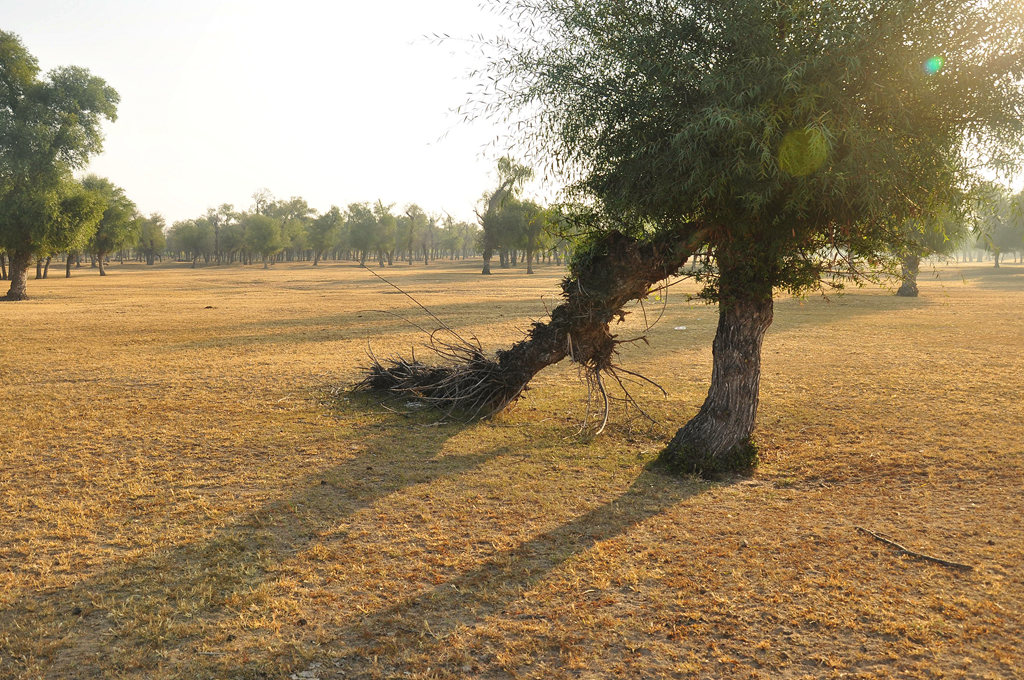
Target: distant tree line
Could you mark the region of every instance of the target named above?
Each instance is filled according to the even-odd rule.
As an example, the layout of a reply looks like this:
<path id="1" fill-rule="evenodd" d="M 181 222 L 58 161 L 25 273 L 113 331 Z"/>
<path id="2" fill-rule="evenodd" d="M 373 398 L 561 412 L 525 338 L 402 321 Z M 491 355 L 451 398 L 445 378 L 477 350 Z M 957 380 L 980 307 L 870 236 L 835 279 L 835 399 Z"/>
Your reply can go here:
<path id="1" fill-rule="evenodd" d="M 414 203 L 399 212 L 383 202 L 350 204 L 345 210 L 335 205 L 320 215 L 299 197 L 276 201 L 267 190 L 255 193 L 252 209 L 239 211 L 227 203 L 196 218 L 175 222 L 167 232 L 165 252 L 174 259 L 199 264 L 251 264 L 259 262 L 267 266 L 277 262 L 309 262 L 314 266 L 325 260 L 360 262 L 376 261 L 381 267 L 403 261 L 428 263 L 438 259 L 464 259 L 477 253 L 478 228 L 473 225 L 446 217 L 430 216 Z"/>
<path id="2" fill-rule="evenodd" d="M 415 203 L 400 210 L 383 202 L 350 204 L 345 210 L 335 205 L 320 215 L 300 196 L 276 201 L 266 189 L 255 193 L 252 208 L 239 211 L 227 203 L 198 217 L 174 222 L 168 229 L 161 214 L 142 215 L 120 187 L 103 178 L 90 175 L 78 183 L 82 196 L 87 196 L 94 213 L 61 248 L 41 246 L 34 255 L 38 278 L 47 278 L 53 258 L 63 261 L 67 277 L 85 260 L 103 276 L 108 259 L 133 260 L 152 265 L 167 258 L 196 265 L 262 264 L 266 267 L 278 262 L 309 262 L 313 267 L 324 261 L 375 262 L 378 266 L 422 262 L 425 266 L 438 259 L 463 260 L 481 254 L 486 236 L 477 224 L 429 215 Z M 526 266 L 530 274 L 537 260 L 561 264 L 569 247 L 567 239 L 553 234 L 560 221 L 555 212 L 533 202 L 510 198 L 489 216 L 487 238 L 491 248 L 498 253 L 502 267 Z M 0 278 L 8 278 L 8 254 L 0 249 Z"/>

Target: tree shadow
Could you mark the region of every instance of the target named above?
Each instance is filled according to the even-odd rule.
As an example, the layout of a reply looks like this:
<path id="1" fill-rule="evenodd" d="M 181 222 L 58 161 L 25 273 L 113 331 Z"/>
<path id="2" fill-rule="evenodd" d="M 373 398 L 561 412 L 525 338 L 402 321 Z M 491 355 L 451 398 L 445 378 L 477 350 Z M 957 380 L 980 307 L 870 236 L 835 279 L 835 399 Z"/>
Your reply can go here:
<path id="1" fill-rule="evenodd" d="M 963 282 L 974 284 L 981 288 L 989 290 L 1024 292 L 1024 266 L 1012 263 L 1003 263 L 998 269 L 991 264 L 984 266 L 962 266 L 956 269 L 944 270 L 936 270 L 935 277 L 944 283 L 955 284 Z"/>
<path id="2" fill-rule="evenodd" d="M 620 496 L 484 561 L 478 566 L 395 605 L 366 615 L 354 617 L 347 627 L 332 632 L 335 640 L 328 646 L 338 677 L 400 677 L 418 670 L 404 659 L 408 650 L 431 659 L 434 667 L 440 669 L 447 665 L 451 674 L 465 673 L 466 658 L 446 658 L 450 636 L 457 631 L 462 634 L 486 623 L 487 618 L 524 616 L 541 619 L 544 615 L 515 613 L 517 601 L 526 603 L 528 591 L 570 559 L 587 551 L 600 542 L 611 540 L 708 488 L 708 482 L 672 477 L 650 469 L 643 471 Z M 601 590 L 595 586 L 591 593 Z"/>
<path id="3" fill-rule="evenodd" d="M 236 616 L 256 592 L 281 578 L 279 566 L 338 530 L 352 515 L 416 484 L 454 484 L 456 498 L 473 485 L 462 478 L 495 459 L 516 454 L 508 445 L 485 446 L 467 454 L 443 451 L 448 440 L 462 431 L 462 426 L 423 427 L 415 444 L 405 449 L 394 446 L 394 428 L 422 427 L 422 423 L 393 417 L 379 427 L 356 430 L 361 450 L 346 461 L 305 477 L 296 485 L 297 491 L 268 502 L 201 539 L 108 567 L 70 586 L 23 593 L 5 603 L 0 611 L 0 677 L 86 678 L 136 675 L 143 677 L 159 668 L 164 675 L 195 678 L 276 677 L 286 660 L 248 659 L 236 655 L 217 633 L 219 623 Z M 704 483 L 671 478 L 645 471 L 618 497 L 511 548 L 470 562 L 469 570 L 441 582 L 446 570 L 432 573 L 434 586 L 383 609 L 351 617 L 348 622 L 319 632 L 333 642 L 320 646 L 347 665 L 350 677 L 382 667 L 399 668 L 406 649 L 444 651 L 446 634 L 502 612 L 559 565 L 603 541 L 611 539 L 707 487 Z M 365 409 L 370 405 L 357 400 L 351 409 Z M 417 568 L 431 571 L 429 559 Z M 422 557 L 398 556 L 414 563 Z"/>
<path id="4" fill-rule="evenodd" d="M 27 676 L 65 679 L 107 676 L 155 665 L 168 651 L 194 642 L 198 622 L 213 620 L 230 612 L 233 604 L 274 578 L 273 567 L 313 544 L 319 535 L 360 511 L 408 487 L 466 473 L 507 452 L 507 447 L 497 446 L 462 455 L 442 451 L 446 442 L 463 428 L 455 425 L 422 428 L 414 443 L 400 448 L 393 446 L 393 427 L 418 426 L 410 422 L 394 423 L 355 431 L 359 451 L 343 462 L 305 477 L 296 485 L 298 492 L 276 499 L 218 529 L 214 535 L 110 566 L 70 586 L 17 594 L 0 608 L 0 678 Z M 112 668 L 106 652 L 141 645 L 134 656 L 141 668 Z M 31 658 L 42 645 L 45 658 Z M 350 449 L 348 442 L 338 442 L 341 452 Z"/>

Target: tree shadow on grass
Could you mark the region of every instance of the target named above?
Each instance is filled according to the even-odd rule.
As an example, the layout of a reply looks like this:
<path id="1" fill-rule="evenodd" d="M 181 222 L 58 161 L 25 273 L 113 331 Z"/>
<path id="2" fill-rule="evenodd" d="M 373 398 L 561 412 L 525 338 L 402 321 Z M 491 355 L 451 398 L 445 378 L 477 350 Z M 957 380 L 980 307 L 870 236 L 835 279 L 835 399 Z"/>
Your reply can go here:
<path id="1" fill-rule="evenodd" d="M 388 608 L 354 618 L 348 626 L 333 632 L 335 638 L 327 647 L 335 660 L 320 677 L 399 677 L 424 670 L 423 661 L 427 659 L 434 668 L 457 676 L 472 668 L 491 664 L 488 658 L 466 659 L 464 649 L 450 656 L 452 635 L 471 635 L 474 628 L 494 625 L 493 618 L 544 618 L 542 614 L 517 612 L 520 604 L 529 609 L 528 592 L 567 561 L 590 550 L 595 544 L 627 534 L 631 529 L 709 487 L 708 483 L 671 477 L 645 469 L 622 495 L 480 563 L 477 567 Z M 600 587 L 594 584 L 579 596 L 600 591 Z"/>
<path id="2" fill-rule="evenodd" d="M 344 452 L 358 442 L 358 450 L 349 459 L 306 476 L 295 485 L 296 491 L 272 500 L 199 539 L 111 564 L 70 586 L 17 594 L 0 607 L 0 677 L 80 679 L 103 677 L 282 678 L 308 651 L 292 656 L 266 654 L 256 659 L 251 645 L 240 656 L 224 635 L 225 621 L 237 621 L 240 614 L 281 577 L 280 566 L 342 529 L 362 510 L 382 503 L 415 485 L 454 485 L 454 498 L 472 488 L 472 473 L 496 459 L 523 459 L 514 442 L 477 446 L 467 453 L 452 452 L 446 443 L 466 428 L 458 425 L 426 426 L 426 418 L 401 419 L 395 415 L 376 425 L 356 426 L 352 438 L 338 444 Z M 345 657 L 357 675 L 372 664 L 400 667 L 405 651 L 424 648 L 423 630 L 432 630 L 431 642 L 440 653 L 446 633 L 500 612 L 564 561 L 626 531 L 704 487 L 701 483 L 673 480 L 644 471 L 622 495 L 510 549 L 478 559 L 468 570 L 416 595 L 317 633 L 331 640 L 331 658 Z M 346 407 L 355 413 L 379 408 L 366 399 L 355 399 Z M 417 437 L 396 443 L 396 428 L 417 428 Z M 416 567 L 430 572 L 430 562 L 422 557 L 399 555 L 400 560 L 424 562 Z M 428 584 L 446 578 L 444 570 L 432 573 Z"/>
<path id="3" fill-rule="evenodd" d="M 350 459 L 312 474 L 297 484 L 297 493 L 274 500 L 222 527 L 212 536 L 116 564 L 69 587 L 22 593 L 0 607 L 0 677 L 92 678 L 134 673 L 145 676 L 169 651 L 203 638 L 203 623 L 231 613 L 231 608 L 274 577 L 272 568 L 311 545 L 321 532 L 329 531 L 359 511 L 409 487 L 463 474 L 508 451 L 501 445 L 461 455 L 442 452 L 446 441 L 462 429 L 455 426 L 422 428 L 416 440 L 396 448 L 393 427 L 403 424 L 355 432 L 357 439 L 339 443 L 339 449 L 348 450 L 356 440 L 359 448 Z"/>
<path id="4" fill-rule="evenodd" d="M 348 460 L 310 475 L 297 484 L 296 492 L 271 501 L 215 531 L 214 535 L 111 566 L 71 586 L 21 594 L 0 609 L 0 677 L 80 679 L 102 677 L 275 678 L 284 676 L 296 658 L 255 658 L 250 651 L 240 657 L 223 636 L 223 624 L 250 605 L 254 595 L 280 577 L 279 566 L 347 523 L 347 518 L 415 484 L 454 484 L 457 495 L 473 485 L 461 480 L 492 460 L 519 455 L 509 445 L 483 446 L 463 455 L 444 451 L 446 442 L 464 428 L 455 426 L 423 427 L 415 443 L 400 449 L 394 445 L 394 428 L 411 426 L 395 417 L 380 427 L 360 432 L 360 451 Z M 358 675 L 376 668 L 401 668 L 407 651 L 431 647 L 441 654 L 446 634 L 502 612 L 559 565 L 602 541 L 611 539 L 706 487 L 702 483 L 682 481 L 644 471 L 622 495 L 512 548 L 480 559 L 467 571 L 383 609 L 350 618 L 347 623 L 320 631 L 320 646 Z M 429 560 L 419 568 L 431 570 Z M 445 577 L 434 573 L 433 583 Z"/>
<path id="5" fill-rule="evenodd" d="M 939 272 L 938 278 L 945 283 L 956 284 L 963 282 L 973 283 L 983 289 L 990 290 L 1013 292 L 1024 292 L 1024 266 L 1012 263 L 1004 263 L 998 269 L 991 264 L 984 266 L 961 266 L 959 269 Z"/>

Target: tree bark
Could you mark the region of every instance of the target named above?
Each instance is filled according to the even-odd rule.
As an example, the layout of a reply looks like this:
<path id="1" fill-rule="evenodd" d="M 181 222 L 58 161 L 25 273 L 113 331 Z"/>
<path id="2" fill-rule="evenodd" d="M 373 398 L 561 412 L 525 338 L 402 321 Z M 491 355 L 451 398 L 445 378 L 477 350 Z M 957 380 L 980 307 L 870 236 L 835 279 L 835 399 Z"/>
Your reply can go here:
<path id="1" fill-rule="evenodd" d="M 6 252 L 0 252 L 0 280 L 7 280 L 7 256 Z"/>
<path id="2" fill-rule="evenodd" d="M 482 253 L 483 257 L 483 268 L 481 274 L 484 275 L 491 275 L 490 261 L 493 256 L 493 251 L 489 248 L 485 248 Z"/>
<path id="3" fill-rule="evenodd" d="M 27 273 L 30 266 L 32 257 L 30 253 L 15 251 L 9 253 L 10 261 L 9 272 L 11 283 L 9 290 L 4 299 L 10 301 L 28 300 L 27 289 Z"/>
<path id="4" fill-rule="evenodd" d="M 72 260 L 73 262 L 74 257 L 73 253 L 69 252 L 66 257 L 65 270 L 65 278 L 70 278 L 71 276 Z"/>
<path id="5" fill-rule="evenodd" d="M 48 279 L 48 272 L 52 257 L 53 256 L 47 256 L 44 263 L 43 272 L 43 279 Z"/>
<path id="6" fill-rule="evenodd" d="M 919 272 L 920 258 L 918 254 L 909 254 L 903 260 L 901 267 L 901 275 L 902 283 L 896 294 L 897 296 L 910 297 L 917 297 L 919 293 L 917 282 L 917 277 Z"/>
<path id="7" fill-rule="evenodd" d="M 711 383 L 708 394 L 700 410 L 676 435 L 660 456 L 660 462 L 676 473 L 710 476 L 728 472 L 747 472 L 757 464 L 757 454 L 752 439 L 758 405 L 761 351 L 763 338 L 773 319 L 773 304 L 771 287 L 745 275 L 739 267 L 735 268 L 719 259 L 720 285 L 719 320 L 713 346 L 713 365 Z"/>
<path id="8" fill-rule="evenodd" d="M 42 268 L 43 262 L 43 258 L 36 258 L 36 268 L 35 279 L 38 280 L 43 278 Z"/>
<path id="9" fill-rule="evenodd" d="M 97 258 L 99 271 L 100 276 L 107 276 L 104 266 L 104 261 L 106 253 L 101 252 L 97 254 Z"/>

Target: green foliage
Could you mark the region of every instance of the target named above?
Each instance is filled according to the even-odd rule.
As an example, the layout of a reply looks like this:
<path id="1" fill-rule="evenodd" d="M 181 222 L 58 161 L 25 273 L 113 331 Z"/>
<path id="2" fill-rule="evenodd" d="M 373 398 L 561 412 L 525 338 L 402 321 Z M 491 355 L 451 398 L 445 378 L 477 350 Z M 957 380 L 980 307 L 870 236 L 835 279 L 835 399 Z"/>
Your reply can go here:
<path id="1" fill-rule="evenodd" d="M 1024 3 L 981 0 L 837 0 L 827 3 L 766 3 L 760 0 L 699 1 L 695 0 L 509 0 L 501 6 L 521 31 L 498 45 L 490 70 L 489 110 L 522 116 L 532 152 L 553 158 L 551 170 L 570 177 L 570 192 L 604 216 L 605 224 L 636 236 L 660 230 L 685 230 L 715 254 L 743 254 L 746 277 L 797 292 L 814 287 L 835 274 L 858 275 L 901 247 L 906 222 L 928 215 L 930 205 L 961 205 L 977 182 L 977 157 L 1002 170 L 1015 168 L 1024 153 Z M 704 293 L 713 299 L 719 292 L 711 275 Z M 925 69 L 935 55 L 943 56 L 942 69 Z"/>
<path id="2" fill-rule="evenodd" d="M 1008 252 L 1018 252 L 1024 249 L 1024 191 L 1014 196 L 1004 190 L 991 193 L 979 206 L 978 242 L 982 247 L 996 255 L 996 266 L 1000 254 Z"/>
<path id="3" fill-rule="evenodd" d="M 284 248 L 285 242 L 282 233 L 280 220 L 266 215 L 255 213 L 243 215 L 241 222 L 245 230 L 245 243 L 252 251 L 260 255 L 266 260 Z"/>
<path id="4" fill-rule="evenodd" d="M 522 189 L 525 182 L 532 178 L 534 174 L 532 168 L 518 163 L 506 156 L 499 159 L 497 166 L 498 186 L 493 192 L 484 195 L 482 201 L 484 205 L 484 212 L 479 214 L 482 230 L 480 237 L 481 248 L 486 252 L 503 247 L 509 247 L 509 242 L 515 238 L 510 231 L 508 215 L 502 216 L 502 208 L 508 202 L 515 199 Z"/>
<path id="5" fill-rule="evenodd" d="M 86 188 L 81 183 L 65 178 L 59 185 L 55 193 L 55 202 L 44 207 L 45 212 L 39 213 L 41 222 L 35 233 L 46 233 L 38 242 L 46 244 L 47 250 L 37 253 L 40 255 L 81 250 L 86 246 L 95 233 L 104 213 L 106 205 L 102 198 Z"/>
<path id="6" fill-rule="evenodd" d="M 392 205 L 385 205 L 379 199 L 373 210 L 376 219 L 376 223 L 373 235 L 372 246 L 379 251 L 382 259 L 388 253 L 392 252 L 396 247 L 398 232 L 398 225 L 397 218 L 391 213 Z"/>
<path id="7" fill-rule="evenodd" d="M 89 242 L 88 249 L 99 257 L 124 247 L 132 245 L 137 241 L 139 224 L 136 219 L 137 211 L 135 204 L 125 196 L 123 189 L 115 185 L 107 179 L 90 174 L 82 180 L 83 187 L 97 198 L 103 207 L 103 213 Z"/>
<path id="8" fill-rule="evenodd" d="M 167 244 L 166 238 L 164 233 L 165 225 L 164 217 L 155 213 L 146 218 L 139 218 L 139 237 L 137 245 L 138 249 L 147 258 L 147 263 L 152 264 L 155 258 L 164 252 Z"/>
<path id="9" fill-rule="evenodd" d="M 348 206 L 348 225 L 351 244 L 354 249 L 365 253 L 373 247 L 375 242 L 376 218 L 372 210 L 367 203 L 353 203 Z"/>
<path id="10" fill-rule="evenodd" d="M 338 206 L 332 206 L 327 212 L 313 219 L 309 224 L 307 238 L 309 245 L 318 255 L 324 251 L 337 245 L 342 235 L 342 231 L 345 225 L 345 218 Z"/>
<path id="11" fill-rule="evenodd" d="M 906 247 L 913 255 L 950 254 L 964 243 L 968 235 L 968 222 L 967 217 L 947 208 L 939 208 L 935 212 L 906 220 L 902 228 L 902 234 L 906 240 Z"/>
<path id="12" fill-rule="evenodd" d="M 27 255 L 40 256 L 83 245 L 83 237 L 95 224 L 96 201 L 83 195 L 81 188 L 71 178 L 71 172 L 81 167 L 102 148 L 101 120 L 115 120 L 118 94 L 103 81 L 78 66 L 55 69 L 40 79 L 38 64 L 14 34 L 0 31 L 0 248 Z"/>

